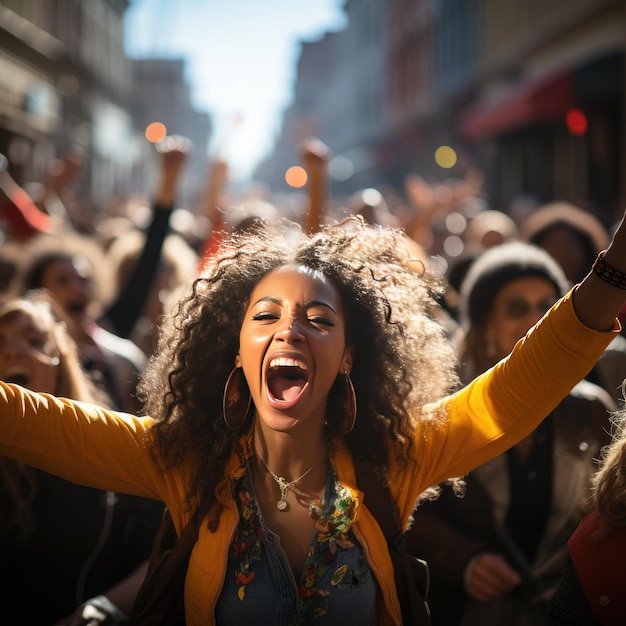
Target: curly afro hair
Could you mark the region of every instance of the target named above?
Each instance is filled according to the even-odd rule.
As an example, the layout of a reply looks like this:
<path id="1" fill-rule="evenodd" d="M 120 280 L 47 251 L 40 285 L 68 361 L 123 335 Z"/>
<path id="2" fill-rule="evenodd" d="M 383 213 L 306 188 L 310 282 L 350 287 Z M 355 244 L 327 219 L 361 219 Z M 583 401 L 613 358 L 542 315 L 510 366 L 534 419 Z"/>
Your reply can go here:
<path id="1" fill-rule="evenodd" d="M 384 472 L 391 454 L 406 462 L 419 412 L 409 410 L 445 396 L 457 384 L 454 351 L 445 333 L 432 314 L 443 285 L 424 270 L 425 262 L 409 258 L 410 241 L 400 229 L 367 225 L 361 218 L 352 217 L 307 236 L 298 228 L 279 223 L 256 232 L 235 235 L 225 241 L 215 256 L 210 259 L 188 293 L 162 322 L 156 351 L 145 371 L 139 390 L 147 413 L 157 420 L 153 430 L 155 456 L 168 468 L 184 463 L 193 469 L 189 498 L 204 497 L 212 501 L 216 484 L 220 480 L 233 445 L 251 424 L 245 423 L 238 432 L 228 431 L 222 418 L 222 398 L 225 384 L 239 350 L 239 333 L 248 299 L 255 285 L 267 274 L 284 265 L 300 265 L 323 273 L 339 291 L 345 316 L 346 343 L 354 348 L 354 360 L 351 376 L 357 396 L 358 414 L 354 430 L 344 438 L 354 458 Z M 330 398 L 327 417 L 329 439 L 339 435 L 342 417 Z"/>

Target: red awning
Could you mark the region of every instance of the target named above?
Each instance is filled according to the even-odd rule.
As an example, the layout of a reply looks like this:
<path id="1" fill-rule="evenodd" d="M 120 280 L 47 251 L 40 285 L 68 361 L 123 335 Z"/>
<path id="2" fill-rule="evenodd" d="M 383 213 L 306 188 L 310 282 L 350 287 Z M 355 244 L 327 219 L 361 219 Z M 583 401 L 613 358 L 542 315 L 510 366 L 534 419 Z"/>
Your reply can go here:
<path id="1" fill-rule="evenodd" d="M 546 78 L 521 81 L 507 89 L 499 91 L 471 106 L 461 115 L 459 122 L 459 131 L 462 137 L 469 140 L 475 140 L 511 131 L 534 122 L 558 119 L 565 115 L 566 111 L 575 105 L 574 89 L 571 73 Z"/>

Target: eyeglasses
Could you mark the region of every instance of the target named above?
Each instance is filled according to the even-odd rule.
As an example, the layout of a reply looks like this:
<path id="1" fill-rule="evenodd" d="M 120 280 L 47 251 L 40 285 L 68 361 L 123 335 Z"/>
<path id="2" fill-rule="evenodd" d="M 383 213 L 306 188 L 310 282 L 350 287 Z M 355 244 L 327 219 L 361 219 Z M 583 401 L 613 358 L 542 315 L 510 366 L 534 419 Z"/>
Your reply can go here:
<path id="1" fill-rule="evenodd" d="M 506 317 L 510 319 L 520 319 L 528 316 L 531 312 L 541 318 L 554 304 L 558 299 L 554 297 L 545 298 L 537 302 L 531 302 L 520 296 L 510 300 L 503 305 L 503 311 Z"/>

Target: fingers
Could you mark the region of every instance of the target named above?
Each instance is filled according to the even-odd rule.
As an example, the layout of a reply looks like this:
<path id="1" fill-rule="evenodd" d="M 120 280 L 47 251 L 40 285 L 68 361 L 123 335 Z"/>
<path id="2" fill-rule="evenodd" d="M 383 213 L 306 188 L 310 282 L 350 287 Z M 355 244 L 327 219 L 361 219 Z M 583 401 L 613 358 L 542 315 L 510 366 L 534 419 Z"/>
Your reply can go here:
<path id="1" fill-rule="evenodd" d="M 313 137 L 309 137 L 302 142 L 300 146 L 300 155 L 305 164 L 310 165 L 325 163 L 331 158 L 332 152 L 328 146 L 318 138 Z"/>
<path id="2" fill-rule="evenodd" d="M 156 149 L 161 156 L 161 164 L 163 169 L 166 173 L 173 170 L 179 170 L 186 161 L 189 153 L 192 147 L 191 139 L 178 135 L 167 136 L 167 137 L 160 142 L 156 144 Z"/>
<path id="3" fill-rule="evenodd" d="M 471 563 L 467 578 L 466 591 L 470 596 L 479 601 L 486 602 L 508 593 L 521 583 L 521 576 L 508 563 L 502 555 L 494 553 L 481 553 Z"/>

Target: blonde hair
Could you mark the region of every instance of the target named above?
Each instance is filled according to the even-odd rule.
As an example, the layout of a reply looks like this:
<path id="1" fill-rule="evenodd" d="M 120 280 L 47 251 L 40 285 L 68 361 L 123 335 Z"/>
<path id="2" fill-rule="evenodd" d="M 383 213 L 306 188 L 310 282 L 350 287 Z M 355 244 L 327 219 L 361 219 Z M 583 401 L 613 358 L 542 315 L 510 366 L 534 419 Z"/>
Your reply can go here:
<path id="1" fill-rule="evenodd" d="M 626 406 L 622 405 L 621 409 L 613 415 L 613 442 L 604 449 L 600 468 L 594 477 L 593 482 L 595 490 L 595 499 L 597 508 L 605 523 L 608 530 L 626 525 Z"/>

